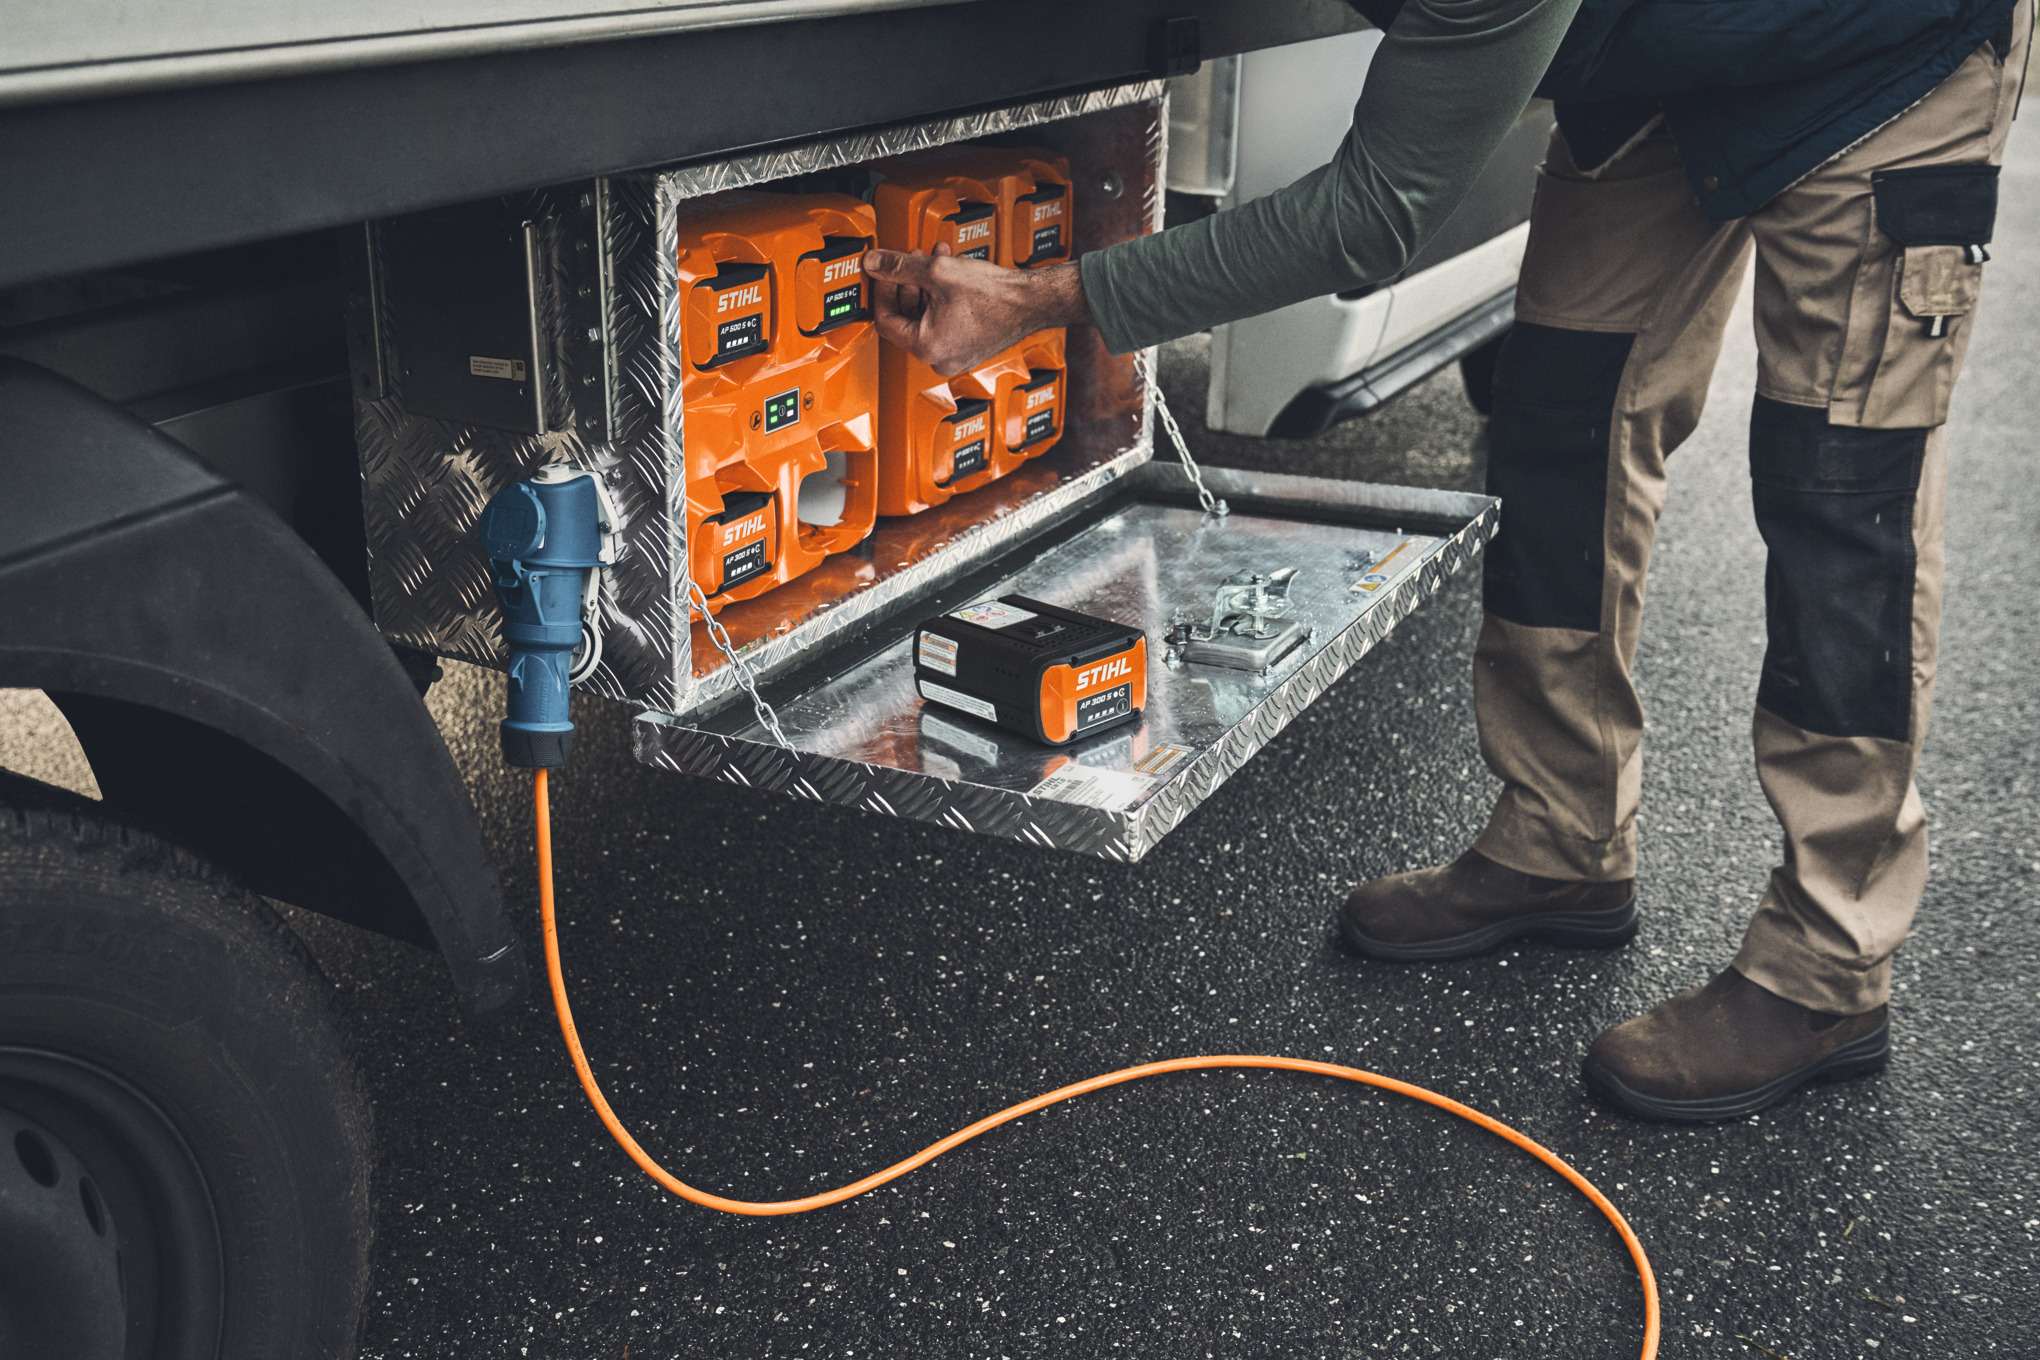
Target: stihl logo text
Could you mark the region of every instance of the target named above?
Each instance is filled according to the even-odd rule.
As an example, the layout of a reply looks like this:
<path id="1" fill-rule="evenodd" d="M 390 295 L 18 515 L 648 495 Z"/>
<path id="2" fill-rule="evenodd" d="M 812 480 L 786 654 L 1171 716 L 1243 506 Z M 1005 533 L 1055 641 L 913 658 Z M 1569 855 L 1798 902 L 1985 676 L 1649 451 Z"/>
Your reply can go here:
<path id="1" fill-rule="evenodd" d="M 980 221 L 958 225 L 957 239 L 960 244 L 991 237 L 993 223 L 990 218 Z"/>
<path id="2" fill-rule="evenodd" d="M 988 416 L 980 415 L 958 425 L 955 430 L 955 438 L 960 440 L 984 433 L 988 424 Z"/>
<path id="3" fill-rule="evenodd" d="M 852 258 L 830 263 L 824 269 L 824 284 L 831 284 L 861 274 L 861 258 Z"/>
<path id="4" fill-rule="evenodd" d="M 719 313 L 762 302 L 762 284 L 755 284 L 750 286 L 724 293 L 719 295 L 717 309 Z"/>
<path id="5" fill-rule="evenodd" d="M 1064 203 L 1060 200 L 1035 204 L 1033 215 L 1036 221 L 1050 218 L 1059 217 L 1063 214 Z"/>
<path id="6" fill-rule="evenodd" d="M 1055 391 L 1052 387 L 1029 393 L 1026 402 L 1026 409 L 1030 411 L 1040 406 L 1052 403 L 1055 396 Z"/>
<path id="7" fill-rule="evenodd" d="M 1097 666 L 1091 667 L 1079 673 L 1077 687 L 1079 692 L 1131 675 L 1131 658 L 1121 657 Z"/>
<path id="8" fill-rule="evenodd" d="M 724 534 L 725 543 L 763 534 L 767 527 L 767 516 L 762 510 L 754 514 L 725 527 Z"/>

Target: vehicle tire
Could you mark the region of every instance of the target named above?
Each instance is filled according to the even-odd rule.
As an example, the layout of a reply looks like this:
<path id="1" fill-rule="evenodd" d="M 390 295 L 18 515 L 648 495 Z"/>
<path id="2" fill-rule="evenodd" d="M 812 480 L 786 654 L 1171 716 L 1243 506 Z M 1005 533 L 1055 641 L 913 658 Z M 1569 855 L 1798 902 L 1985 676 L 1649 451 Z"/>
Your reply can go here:
<path id="1" fill-rule="evenodd" d="M 0 1354 L 84 1360 L 265 1360 L 351 1356 L 369 1262 L 371 1121 L 361 1081 L 327 1015 L 326 985 L 300 943 L 271 907 L 189 853 L 108 816 L 92 802 L 0 773 L 0 1130 L 15 1146 L 0 1145 L 0 1239 L 25 1244 L 11 1264 L 0 1246 Z M 110 1288 L 92 1253 L 117 1252 Z"/>
<path id="2" fill-rule="evenodd" d="M 1462 356 L 1459 362 L 1467 396 L 1471 405 L 1483 416 L 1491 416 L 1493 407 L 1493 385 L 1497 362 L 1502 345 L 1509 333 L 1505 332 Z"/>

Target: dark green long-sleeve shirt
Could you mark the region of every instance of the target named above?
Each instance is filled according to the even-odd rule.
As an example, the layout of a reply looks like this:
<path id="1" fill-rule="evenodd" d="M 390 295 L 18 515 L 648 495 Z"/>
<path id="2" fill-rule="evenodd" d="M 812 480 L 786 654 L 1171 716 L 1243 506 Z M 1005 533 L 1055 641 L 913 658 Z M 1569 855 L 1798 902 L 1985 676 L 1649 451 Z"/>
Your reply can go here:
<path id="1" fill-rule="evenodd" d="M 1310 298 L 1383 280 L 1397 274 L 1458 204 L 1525 105 L 1569 26 L 1580 0 L 1407 0 L 1370 64 L 1351 129 L 1331 162 L 1283 189 L 1190 224 L 1087 254 L 1080 261 L 1088 306 L 1112 353 L 1121 353 Z"/>

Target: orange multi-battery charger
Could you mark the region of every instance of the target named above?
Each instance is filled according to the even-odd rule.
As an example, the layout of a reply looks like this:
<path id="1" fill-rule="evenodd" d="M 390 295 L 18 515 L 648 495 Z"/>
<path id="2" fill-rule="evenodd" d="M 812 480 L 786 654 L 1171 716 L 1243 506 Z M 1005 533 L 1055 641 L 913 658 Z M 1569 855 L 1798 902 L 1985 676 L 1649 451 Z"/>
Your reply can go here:
<path id="1" fill-rule="evenodd" d="M 1062 433 L 1066 380 L 1063 331 L 1040 331 L 972 369 L 946 379 L 905 351 L 884 343 L 880 360 L 879 514 L 914 514 L 993 481 L 1053 446 Z M 871 168 L 881 177 L 873 190 L 879 243 L 889 249 L 933 251 L 938 245 L 1006 267 L 1039 267 L 1070 258 L 1070 174 L 1065 160 L 1042 150 L 957 146 L 881 161 Z"/>
<path id="2" fill-rule="evenodd" d="M 713 611 L 793 579 L 869 535 L 878 509 L 877 451 L 878 351 L 861 259 L 876 237 L 874 210 L 855 198 L 834 194 L 791 195 L 739 190 L 682 203 L 675 246 L 678 253 L 688 569 Z"/>

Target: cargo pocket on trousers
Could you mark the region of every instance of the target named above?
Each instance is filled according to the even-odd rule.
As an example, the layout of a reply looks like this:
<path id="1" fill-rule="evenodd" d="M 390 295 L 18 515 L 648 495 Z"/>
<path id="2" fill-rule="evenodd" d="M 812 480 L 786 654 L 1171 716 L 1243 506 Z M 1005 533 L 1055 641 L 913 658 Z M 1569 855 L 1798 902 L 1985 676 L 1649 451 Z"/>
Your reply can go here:
<path id="1" fill-rule="evenodd" d="M 1953 387 L 1968 343 L 1968 319 L 1975 311 L 1995 220 L 1999 167 L 1991 165 L 1946 165 L 1884 171 L 1872 176 L 1878 229 L 1898 245 L 1891 307 L 1882 349 L 1864 408 L 1862 425 L 1885 428 L 1929 426 L 1945 423 Z"/>

